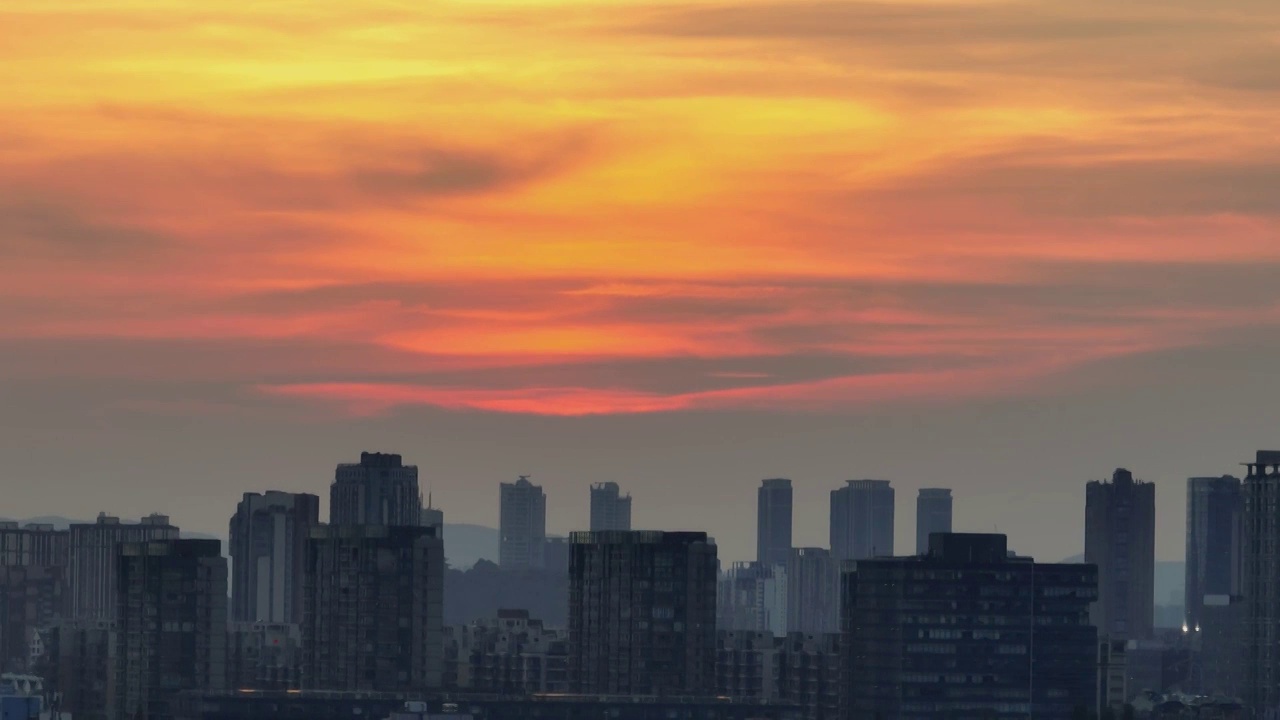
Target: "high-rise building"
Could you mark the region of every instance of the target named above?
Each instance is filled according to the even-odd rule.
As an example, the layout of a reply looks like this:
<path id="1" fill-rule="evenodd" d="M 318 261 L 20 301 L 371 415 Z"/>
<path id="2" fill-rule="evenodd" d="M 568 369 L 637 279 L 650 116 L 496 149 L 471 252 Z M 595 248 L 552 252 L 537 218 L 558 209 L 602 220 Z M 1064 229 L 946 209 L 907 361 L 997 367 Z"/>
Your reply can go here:
<path id="1" fill-rule="evenodd" d="M 229 547 L 233 573 L 231 619 L 239 622 L 300 623 L 302 619 L 306 543 L 311 529 L 319 523 L 319 498 L 315 495 L 269 491 L 264 494 L 245 493 L 230 521 Z"/>
<path id="2" fill-rule="evenodd" d="M 421 525 L 425 527 L 430 527 L 435 529 L 437 537 L 443 538 L 444 516 L 442 509 L 434 507 L 428 494 L 428 506 L 422 509 L 421 518 Z"/>
<path id="3" fill-rule="evenodd" d="M 50 625 L 65 615 L 66 578 L 64 566 L 29 565 L 25 566 L 0 566 L 0 673 L 30 673 L 31 647 L 39 629 Z"/>
<path id="4" fill-rule="evenodd" d="M 757 536 L 757 562 L 766 566 L 785 565 L 790 557 L 792 542 L 792 526 L 793 498 L 791 480 L 778 478 L 764 480 L 758 491 Z"/>
<path id="5" fill-rule="evenodd" d="M 631 530 L 631 521 L 632 499 L 630 495 L 621 496 L 619 485 L 613 482 L 593 484 L 590 490 L 590 523 L 589 527 L 591 531 L 607 531 L 611 530 L 626 531 Z"/>
<path id="6" fill-rule="evenodd" d="M 1090 713 L 1096 702 L 1098 636 L 1089 619 L 1089 605 L 1096 597 L 1097 580 L 1094 566 L 1079 564 L 1042 564 L 1008 554 L 1005 535 L 934 534 L 928 555 L 866 559 L 850 564 L 843 576 L 844 717 L 849 720 L 910 717 L 918 720 L 986 717 L 1065 720 Z"/>
<path id="7" fill-rule="evenodd" d="M 789 631 L 810 634 L 834 633 L 839 631 L 840 565 L 826 548 L 797 548 L 792 551 L 786 574 L 788 589 L 787 611 L 788 617 L 787 626 Z"/>
<path id="8" fill-rule="evenodd" d="M 401 455 L 394 454 L 362 452 L 359 464 L 338 464 L 335 474 L 335 480 L 330 489 L 330 523 L 334 525 L 370 525 L 415 526 L 420 525 L 422 508 L 417 466 L 403 464 Z"/>
<path id="9" fill-rule="evenodd" d="M 38 674 L 45 680 L 45 688 L 53 717 L 58 718 L 68 715 L 76 720 L 109 720 L 114 689 L 110 685 L 115 669 L 117 639 L 114 621 L 81 621 L 63 620 L 43 630 L 42 635 L 44 650 Z"/>
<path id="10" fill-rule="evenodd" d="M 1091 481 L 1086 485 L 1085 561 L 1098 567 L 1099 598 L 1092 611 L 1092 619 L 1101 634 L 1112 639 L 1148 639 L 1152 635 L 1154 615 L 1154 588 L 1155 488 L 1153 483 L 1135 481 L 1129 470 L 1116 469 L 1111 481 Z"/>
<path id="11" fill-rule="evenodd" d="M 531 483 L 527 476 L 522 476 L 514 483 L 500 483 L 500 532 L 499 565 L 505 569 L 543 568 L 544 564 L 544 546 L 546 538 L 546 497 L 541 487 Z"/>
<path id="12" fill-rule="evenodd" d="M 716 654 L 716 598 L 718 565 L 715 547 L 702 532 L 610 531 L 571 534 L 569 629 L 571 692 L 591 694 L 650 695 L 704 695 L 714 691 Z"/>
<path id="13" fill-rule="evenodd" d="M 182 690 L 221 690 L 225 688 L 228 584 L 227 564 L 217 540 L 179 539 L 158 541 L 121 543 L 118 547 L 118 584 L 116 610 L 115 690 L 112 717 L 171 720 L 177 716 L 172 703 Z"/>
<path id="14" fill-rule="evenodd" d="M 1187 505 L 1184 623 L 1191 632 L 1199 627 L 1205 595 L 1239 595 L 1240 535 L 1242 525 L 1243 499 L 1240 479 L 1230 476 L 1189 478 L 1187 485 Z"/>
<path id="15" fill-rule="evenodd" d="M 1256 717 L 1280 717 L 1280 450 L 1259 450 L 1253 463 L 1246 463 L 1248 472 L 1243 484 L 1244 506 L 1242 540 L 1242 593 L 1244 600 L 1244 636 L 1245 701 Z"/>
<path id="16" fill-rule="evenodd" d="M 228 629 L 227 654 L 227 687 L 238 689 L 267 690 L 287 690 L 300 688 L 301 650 L 301 634 L 299 625 L 288 623 L 233 622 Z"/>
<path id="17" fill-rule="evenodd" d="M 89 620 L 114 620 L 118 577 L 117 567 L 118 547 L 121 543 L 139 543 L 178 539 L 180 529 L 170 524 L 168 516 L 156 514 L 149 515 L 137 523 L 122 523 L 119 518 L 100 513 L 95 523 L 71 524 L 69 528 L 69 581 L 71 593 L 71 616 L 76 619 Z"/>
<path id="18" fill-rule="evenodd" d="M 952 513 L 953 501 L 950 489 L 938 488 L 924 488 L 919 490 L 917 501 L 916 524 L 916 554 L 920 555 L 927 554 L 929 547 L 929 536 L 933 533 L 952 533 Z"/>
<path id="19" fill-rule="evenodd" d="M 53 525 L 29 523 L 21 526 L 15 521 L 0 521 L 0 567 L 27 566 L 66 566 L 69 561 L 69 532 L 56 530 Z"/>
<path id="20" fill-rule="evenodd" d="M 304 619 L 302 629 L 302 683 L 308 689 L 393 692 L 417 692 L 440 687 L 443 662 L 443 588 L 444 566 L 443 541 L 429 528 L 420 526 L 332 525 L 313 528 L 308 544 Z"/>
<path id="21" fill-rule="evenodd" d="M 830 545 L 833 554 L 839 561 L 894 555 L 894 515 L 895 493 L 889 482 L 884 480 L 848 480 L 845 487 L 831 491 L 830 520 Z"/>
<path id="22" fill-rule="evenodd" d="M 770 632 L 779 636 L 787 634 L 788 614 L 788 585 L 785 565 L 763 565 L 759 563 L 736 563 L 719 578 L 717 605 L 717 628 L 724 630 L 762 632 Z"/>

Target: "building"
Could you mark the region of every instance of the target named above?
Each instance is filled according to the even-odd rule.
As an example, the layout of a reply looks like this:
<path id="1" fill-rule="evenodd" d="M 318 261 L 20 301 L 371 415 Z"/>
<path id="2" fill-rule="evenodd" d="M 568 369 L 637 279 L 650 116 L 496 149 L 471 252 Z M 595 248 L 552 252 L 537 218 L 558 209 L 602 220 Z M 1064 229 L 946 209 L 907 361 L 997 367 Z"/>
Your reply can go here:
<path id="1" fill-rule="evenodd" d="M 790 479 L 765 479 L 758 491 L 757 536 L 757 562 L 765 566 L 786 565 L 790 557 L 792 542 L 793 494 Z"/>
<path id="2" fill-rule="evenodd" d="M 66 601 L 66 585 L 65 566 L 0 566 L 0 673 L 31 673 L 31 648 L 37 637 L 38 629 L 51 625 L 65 615 Z"/>
<path id="3" fill-rule="evenodd" d="M 238 622 L 279 623 L 301 623 L 306 544 L 311 528 L 319 524 L 319 498 L 315 495 L 269 491 L 264 494 L 245 493 L 230 521 L 229 544 L 233 575 L 232 582 L 231 619 Z"/>
<path id="4" fill-rule="evenodd" d="M 1127 641 L 1104 639 L 1100 640 L 1098 648 L 1098 668 L 1097 677 L 1098 685 L 1095 712 L 1095 717 L 1105 717 L 1108 711 L 1117 716 L 1121 714 L 1130 697 L 1127 687 L 1127 676 L 1126 655 Z"/>
<path id="5" fill-rule="evenodd" d="M 593 484 L 590 491 L 590 523 L 589 527 L 591 531 L 629 531 L 631 527 L 632 500 L 629 494 L 622 497 L 618 484 L 613 482 Z"/>
<path id="6" fill-rule="evenodd" d="M 775 679 L 776 701 L 800 707 L 805 720 L 835 720 L 840 717 L 841 637 L 840 633 L 811 633 L 793 632 L 779 639 Z"/>
<path id="7" fill-rule="evenodd" d="M 835 558 L 840 561 L 894 555 L 894 515 L 895 493 L 888 480 L 848 480 L 845 487 L 831 492 L 830 518 L 830 547 Z"/>
<path id="8" fill-rule="evenodd" d="M 124 543 L 118 545 L 115 670 L 113 676 L 112 717 L 151 720 L 171 720 L 176 717 L 172 702 L 179 691 L 193 689 L 218 690 L 225 688 L 226 661 L 228 576 L 226 562 L 218 540 L 179 539 Z"/>
<path id="9" fill-rule="evenodd" d="M 500 532 L 499 565 L 504 569 L 540 568 L 544 566 L 544 545 L 546 538 L 546 497 L 541 487 L 530 483 L 527 476 L 522 476 L 514 483 L 501 483 L 500 488 Z"/>
<path id="10" fill-rule="evenodd" d="M 938 534 L 931 537 L 930 553 L 923 556 L 867 559 L 848 564 L 842 579 L 844 590 L 842 602 L 844 717 L 850 720 L 869 718 L 957 719 L 968 718 L 1068 720 L 1095 707 L 1098 637 L 1089 620 L 1089 605 L 1096 599 L 1097 571 L 1090 565 L 1042 564 L 1010 555 L 1004 535 Z"/>
<path id="11" fill-rule="evenodd" d="M 420 526 L 332 525 L 313 528 L 308 546 L 303 627 L 302 681 L 305 688 L 350 691 L 408 692 L 437 688 L 441 685 L 444 557 L 442 540 L 429 528 Z"/>
<path id="12" fill-rule="evenodd" d="M 71 597 L 70 617 L 84 620 L 113 620 L 115 611 L 118 544 L 129 542 L 134 543 L 178 539 L 180 529 L 170 524 L 167 516 L 156 514 L 149 515 L 137 523 L 122 523 L 118 517 L 100 513 L 94 523 L 73 524 L 69 525 L 68 575 Z"/>
<path id="13" fill-rule="evenodd" d="M 655 695 L 703 695 L 711 692 L 715 685 L 717 558 L 716 548 L 703 532 L 593 532 L 571 534 L 569 626 L 571 691 L 592 694 Z"/>
<path id="14" fill-rule="evenodd" d="M 1204 599 L 1207 595 L 1231 595 L 1240 593 L 1240 534 L 1242 523 L 1243 501 L 1241 481 L 1233 476 L 1195 477 L 1187 480 L 1187 515 L 1186 538 L 1184 623 L 1190 630 L 1199 627 Z"/>
<path id="15" fill-rule="evenodd" d="M 416 526 L 420 524 L 422 507 L 417 466 L 403 464 L 401 455 L 363 452 L 359 463 L 338 464 L 335 474 L 335 480 L 330 489 L 330 523 L 334 525 L 365 525 Z"/>
<path id="16" fill-rule="evenodd" d="M 839 564 L 826 548 L 794 548 L 787 566 L 788 597 L 787 602 L 787 627 L 789 632 L 811 634 L 835 633 L 839 631 Z"/>
<path id="17" fill-rule="evenodd" d="M 918 492 L 916 514 L 916 554 L 921 555 L 928 553 L 930 533 L 952 533 L 952 514 L 953 501 L 950 489 L 938 488 L 922 488 Z"/>
<path id="18" fill-rule="evenodd" d="M 569 569 L 569 564 L 571 549 L 571 545 L 568 538 L 563 536 L 549 536 L 545 539 L 543 552 L 544 556 L 544 568 L 550 573 L 561 576 L 567 576 Z"/>
<path id="19" fill-rule="evenodd" d="M 722 630 L 760 632 L 769 632 L 778 636 L 785 635 L 787 631 L 788 614 L 787 609 L 788 585 L 785 565 L 764 566 L 758 563 L 736 563 L 720 576 L 717 589 L 717 627 Z"/>
<path id="20" fill-rule="evenodd" d="M 1280 450 L 1259 450 L 1253 463 L 1246 463 L 1248 473 L 1243 483 L 1244 509 L 1243 514 L 1241 583 L 1244 600 L 1244 619 L 1245 653 L 1242 661 L 1247 673 L 1245 680 L 1245 704 L 1260 718 L 1267 712 L 1280 713 Z"/>
<path id="21" fill-rule="evenodd" d="M 526 610 L 499 610 L 497 616 L 462 627 L 449 629 L 448 635 L 456 647 L 447 648 L 446 655 L 455 657 L 456 668 L 446 667 L 445 674 L 456 679 L 447 689 L 470 692 L 521 695 L 548 693 L 562 694 L 568 691 L 568 634 L 566 630 L 546 627 L 541 620 L 531 618 Z"/>
<path id="22" fill-rule="evenodd" d="M 69 562 L 69 532 L 54 529 L 54 525 L 30 523 L 21 526 L 15 521 L 0 521 L 0 567 L 27 566 L 66 566 Z"/>
<path id="23" fill-rule="evenodd" d="M 742 701 L 771 702 L 777 698 L 776 684 L 778 672 L 777 663 L 779 652 L 774 633 L 767 631 L 735 630 L 719 629 L 717 635 L 716 676 L 715 695 Z"/>
<path id="24" fill-rule="evenodd" d="M 443 539 L 444 515 L 442 509 L 434 507 L 429 493 L 428 498 L 428 506 L 422 509 L 420 525 L 436 529 L 436 536 Z"/>
<path id="25" fill-rule="evenodd" d="M 1085 545 L 1084 561 L 1098 567 L 1099 598 L 1092 612 L 1092 618 L 1101 635 L 1114 639 L 1149 639 L 1153 633 L 1154 595 L 1155 486 L 1151 483 L 1136 481 L 1127 469 L 1115 470 L 1111 481 L 1090 481 L 1086 487 Z"/>
<path id="26" fill-rule="evenodd" d="M 56 623 L 42 632 L 44 652 L 39 662 L 39 673 L 46 681 L 51 711 L 68 714 L 76 720 L 108 720 L 113 692 L 110 682 L 115 663 L 116 639 L 115 624 L 111 621 L 79 621 L 69 620 Z"/>
<path id="27" fill-rule="evenodd" d="M 227 652 L 227 687 L 236 689 L 275 690 L 297 689 L 301 687 L 301 630 L 299 625 L 286 623 L 234 622 L 228 627 Z"/>
<path id="28" fill-rule="evenodd" d="M 1197 689 L 1201 694 L 1222 697 L 1241 697 L 1246 687 L 1245 649 L 1249 646 L 1244 636 L 1246 631 L 1244 624 L 1246 604 L 1243 597 L 1238 595 L 1206 595 L 1203 600 L 1198 628 L 1189 630 L 1198 642 Z"/>

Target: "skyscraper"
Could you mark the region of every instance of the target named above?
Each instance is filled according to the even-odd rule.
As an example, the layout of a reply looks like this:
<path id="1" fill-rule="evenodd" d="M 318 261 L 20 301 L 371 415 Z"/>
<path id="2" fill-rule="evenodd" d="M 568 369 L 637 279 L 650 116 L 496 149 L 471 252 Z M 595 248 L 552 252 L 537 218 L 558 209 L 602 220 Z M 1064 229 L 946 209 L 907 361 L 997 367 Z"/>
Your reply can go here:
<path id="1" fill-rule="evenodd" d="M 1243 483 L 1244 515 L 1242 566 L 1242 592 L 1244 600 L 1245 676 L 1245 701 L 1258 718 L 1280 716 L 1280 450 L 1265 451 L 1259 450 L 1253 463 L 1246 463 L 1248 473 Z"/>
<path id="2" fill-rule="evenodd" d="M 788 621 L 788 631 L 811 634 L 834 633 L 839 631 L 840 568 L 830 551 L 824 548 L 794 548 L 787 566 L 788 599 L 787 603 Z"/>
<path id="3" fill-rule="evenodd" d="M 1081 564 L 1044 564 L 1009 555 L 1005 535 L 935 534 L 926 555 L 860 560 L 843 574 L 844 595 L 842 600 L 844 717 L 853 720 L 909 717 L 915 719 L 990 718 L 1066 720 L 1086 714 L 1094 708 L 1097 674 L 1097 631 L 1089 622 L 1089 604 L 1096 598 L 1097 580 L 1094 567 Z"/>
<path id="4" fill-rule="evenodd" d="M 720 577 L 718 585 L 717 612 L 717 630 L 770 632 L 777 636 L 784 636 L 788 631 L 788 585 L 785 565 L 766 565 L 750 563 L 736 563 Z"/>
<path id="5" fill-rule="evenodd" d="M 833 554 L 837 560 L 856 560 L 881 556 L 892 556 L 894 552 L 894 514 L 895 492 L 887 480 L 848 480 L 845 487 L 831 491 L 830 522 L 830 546 Z"/>
<path id="6" fill-rule="evenodd" d="M 119 580 L 116 606 L 115 697 L 113 717 L 173 720 L 176 711 L 170 704 L 181 690 L 222 690 L 225 686 L 227 626 L 227 564 L 217 540 L 176 539 L 145 542 L 127 542 L 118 546 Z"/>
<path id="7" fill-rule="evenodd" d="M 359 464 L 338 464 L 330 493 L 330 523 L 334 525 L 371 525 L 416 526 L 421 523 L 421 497 L 419 489 L 417 466 L 403 464 L 401 455 L 363 452 Z"/>
<path id="8" fill-rule="evenodd" d="M 302 629 L 302 679 L 305 688 L 348 691 L 417 692 L 440 687 L 443 667 L 443 588 L 444 566 L 443 543 L 429 527 L 417 526 L 349 525 L 313 527 L 307 548 L 306 607 Z"/>
<path id="9" fill-rule="evenodd" d="M 710 695 L 715 685 L 717 561 L 716 548 L 702 532 L 575 532 L 571 536 L 569 631 L 571 692 L 594 694 L 646 695 Z"/>
<path id="10" fill-rule="evenodd" d="M 924 488 L 919 490 L 917 501 L 916 524 L 916 555 L 926 554 L 929 549 L 929 537 L 931 533 L 950 533 L 952 529 L 952 498 L 950 489 L 936 488 Z"/>
<path id="11" fill-rule="evenodd" d="M 179 529 L 170 524 L 167 516 L 155 514 L 145 517 L 138 523 L 122 523 L 119 518 L 100 513 L 95 523 L 71 524 L 69 528 L 69 580 L 71 592 L 71 616 L 77 619 L 90 620 L 112 620 L 115 615 L 118 575 L 117 568 L 118 546 L 124 542 L 141 543 L 179 538 Z"/>
<path id="12" fill-rule="evenodd" d="M 306 545 L 311 529 L 319 523 L 319 498 L 315 495 L 269 491 L 264 494 L 245 493 L 229 523 L 229 547 L 233 573 L 232 586 L 231 620 L 241 622 L 300 623 L 302 619 Z"/>
<path id="13" fill-rule="evenodd" d="M 546 497 L 541 487 L 530 483 L 527 476 L 520 476 L 516 483 L 501 483 L 500 488 L 500 532 L 499 565 L 505 569 L 540 568 L 544 566 L 544 546 L 546 535 Z"/>
<path id="14" fill-rule="evenodd" d="M 596 483 L 590 489 L 590 531 L 625 530 L 631 530 L 631 518 L 632 500 L 630 495 L 621 496 L 618 484 L 613 482 Z"/>
<path id="15" fill-rule="evenodd" d="M 442 509 L 434 507 L 430 500 L 429 496 L 428 506 L 422 509 L 421 518 L 421 526 L 435 528 L 437 537 L 443 538 L 444 516 Z"/>
<path id="16" fill-rule="evenodd" d="M 1154 608 L 1154 555 L 1155 519 L 1154 484 L 1135 480 L 1127 469 L 1116 469 L 1111 481 L 1091 481 L 1086 485 L 1085 561 L 1098 567 L 1099 598 L 1092 611 L 1092 618 L 1101 635 L 1114 639 L 1147 639 L 1152 635 Z"/>
<path id="17" fill-rule="evenodd" d="M 1239 595 L 1240 536 L 1243 502 L 1240 479 L 1230 476 L 1189 478 L 1187 484 L 1187 507 L 1184 616 L 1187 627 L 1192 631 L 1200 626 L 1200 611 L 1206 595 Z"/>
<path id="18" fill-rule="evenodd" d="M 791 480 L 778 478 L 764 480 L 758 492 L 757 535 L 757 562 L 763 566 L 785 565 L 790 557 L 792 542 L 792 519 L 793 509 Z"/>
<path id="19" fill-rule="evenodd" d="M 11 521 L 0 521 L 0 567 L 25 566 L 67 566 L 69 561 L 69 532 L 65 530 L 55 530 L 53 525 L 28 523 L 20 527 L 19 523 Z"/>

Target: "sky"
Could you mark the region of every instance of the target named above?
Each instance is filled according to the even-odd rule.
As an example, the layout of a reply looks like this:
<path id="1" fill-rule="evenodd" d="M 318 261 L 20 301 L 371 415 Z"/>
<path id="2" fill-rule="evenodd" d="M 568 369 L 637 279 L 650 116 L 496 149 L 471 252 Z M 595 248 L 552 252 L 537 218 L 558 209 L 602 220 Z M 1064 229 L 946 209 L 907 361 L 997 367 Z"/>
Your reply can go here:
<path id="1" fill-rule="evenodd" d="M 547 489 L 551 531 L 582 529 L 589 483 L 616 480 L 634 495 L 636 526 L 710 531 L 728 561 L 754 555 L 755 488 L 765 476 L 794 479 L 797 545 L 827 544 L 827 493 L 850 478 L 887 478 L 896 485 L 898 550 L 912 550 L 916 488 L 954 487 L 957 529 L 1008 532 L 1012 548 L 1054 561 L 1083 547 L 1083 484 L 1122 466 L 1157 484 L 1159 558 L 1181 558 L 1187 476 L 1237 473 L 1257 449 L 1280 446 L 1280 331 L 1280 5 L 1272 0 L 838 0 L 479 0 L 199 3 L 188 0 L 8 0 L 0 5 L 0 476 L 6 516 L 169 513 L 184 529 L 222 533 L 242 491 L 327 491 L 334 467 L 368 449 L 403 453 L 450 521 L 497 525 L 497 484 L 527 473 Z"/>

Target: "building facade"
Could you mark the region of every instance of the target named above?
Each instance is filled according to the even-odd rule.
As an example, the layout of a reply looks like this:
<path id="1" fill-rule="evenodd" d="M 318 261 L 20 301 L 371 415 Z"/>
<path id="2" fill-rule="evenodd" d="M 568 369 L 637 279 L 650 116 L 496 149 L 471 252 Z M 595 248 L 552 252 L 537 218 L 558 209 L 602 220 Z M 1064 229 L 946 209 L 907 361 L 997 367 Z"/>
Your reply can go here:
<path id="1" fill-rule="evenodd" d="M 1240 535 L 1242 527 L 1243 500 L 1241 480 L 1231 476 L 1190 478 L 1187 482 L 1187 504 L 1184 623 L 1191 631 L 1199 626 L 1205 595 L 1231 595 L 1240 593 Z"/>
<path id="2" fill-rule="evenodd" d="M 790 479 L 765 479 L 758 490 L 757 535 L 757 562 L 765 566 L 786 565 L 790 556 L 792 544 L 793 494 Z"/>
<path id="3" fill-rule="evenodd" d="M 517 569 L 540 568 L 544 567 L 544 548 L 546 537 L 546 497 L 541 487 L 531 483 L 527 476 L 522 476 L 514 483 L 501 483 L 500 488 L 500 532 L 499 565 L 504 569 Z"/>
<path id="4" fill-rule="evenodd" d="M 839 578 L 840 574 L 839 565 L 829 550 L 822 548 L 794 548 L 787 566 L 788 599 L 787 604 L 787 631 L 811 634 L 835 633 L 839 631 L 840 585 Z"/>
<path id="5" fill-rule="evenodd" d="M 119 518 L 100 513 L 95 523 L 73 524 L 69 525 L 69 579 L 71 595 L 70 617 L 83 620 L 114 620 L 117 594 L 117 573 L 118 546 L 123 543 L 139 543 L 179 539 L 179 529 L 170 524 L 168 516 L 156 514 L 149 515 L 137 523 L 122 523 Z"/>
<path id="6" fill-rule="evenodd" d="M 568 634 L 566 630 L 546 627 L 541 620 L 531 618 L 526 610 L 499 610 L 496 617 L 478 621 L 466 626 L 447 629 L 445 675 L 452 680 L 445 685 L 448 689 L 468 692 L 519 695 L 568 692 Z"/>
<path id="7" fill-rule="evenodd" d="M 443 541 L 429 528 L 419 526 L 333 525 L 313 528 L 308 543 L 304 618 L 302 628 L 302 683 L 306 688 L 351 691 L 409 692 L 440 688 L 443 662 L 443 586 L 444 568 Z"/>
<path id="8" fill-rule="evenodd" d="M 921 556 L 869 559 L 851 563 L 843 575 L 843 715 L 850 720 L 902 718 L 925 720 L 1011 719 L 1068 720 L 1095 707 L 1098 637 L 1089 620 L 1089 606 L 1096 598 L 1097 578 L 1094 566 L 1038 564 L 1027 558 L 1010 557 L 1004 535 L 944 534 L 933 536 L 929 554 Z"/>
<path id="9" fill-rule="evenodd" d="M 69 531 L 57 530 L 50 524 L 28 523 L 20 526 L 18 522 L 0 521 L 0 567 L 27 566 L 66 566 L 69 562 Z"/>
<path id="10" fill-rule="evenodd" d="M 894 555 L 894 515 L 895 493 L 889 482 L 884 480 L 848 480 L 845 487 L 831 491 L 830 518 L 830 545 L 833 556 L 840 561 Z"/>
<path id="11" fill-rule="evenodd" d="M 712 692 L 715 684 L 717 559 L 716 548 L 702 532 L 627 531 L 571 534 L 569 632 L 571 692 L 594 694 L 654 695 L 702 695 Z"/>
<path id="12" fill-rule="evenodd" d="M 32 645 L 36 640 L 38 630 L 54 623 L 65 616 L 67 593 L 65 566 L 0 566 L 0 673 L 16 673 L 23 674 L 32 672 Z"/>
<path id="13" fill-rule="evenodd" d="M 177 717 L 173 703 L 178 692 L 194 689 L 217 690 L 225 688 L 226 672 L 227 614 L 228 579 L 227 564 L 217 540 L 180 539 L 122 543 L 118 547 L 118 574 L 112 708 L 112 717 L 147 720 L 172 720 Z"/>
<path id="14" fill-rule="evenodd" d="M 922 488 L 918 492 L 916 514 L 916 554 L 921 555 L 928 553 L 930 533 L 952 533 L 953 499 L 950 489 L 938 488 Z"/>
<path id="15" fill-rule="evenodd" d="M 590 490 L 590 521 L 589 530 L 594 531 L 631 531 L 632 500 L 630 495 L 622 495 L 618 484 L 613 482 L 593 484 Z"/>
<path id="16" fill-rule="evenodd" d="M 1263 713 L 1280 713 L 1280 451 L 1259 450 L 1254 461 L 1246 464 L 1248 472 L 1243 484 L 1244 506 L 1244 528 L 1242 534 L 1242 592 L 1244 600 L 1244 626 L 1242 631 L 1245 639 L 1243 665 L 1246 669 L 1245 688 L 1245 702 L 1257 717 L 1269 717 Z"/>
<path id="17" fill-rule="evenodd" d="M 245 493 L 230 521 L 229 546 L 233 572 L 232 585 L 231 620 L 238 622 L 281 623 L 300 623 L 302 618 L 306 543 L 311 529 L 319 524 L 319 498 L 315 495 L 269 491 L 264 494 Z"/>
<path id="18" fill-rule="evenodd" d="M 764 566 L 758 563 L 735 563 L 730 569 L 722 573 L 718 581 L 717 596 L 717 628 L 722 630 L 766 632 L 779 636 L 786 634 L 788 621 L 788 584 L 785 565 Z"/>
<path id="19" fill-rule="evenodd" d="M 227 653 L 227 687 L 236 689 L 273 690 L 297 689 L 301 687 L 301 629 L 299 625 L 287 623 L 232 622 L 228 628 Z"/>
<path id="20" fill-rule="evenodd" d="M 1085 545 L 1084 561 L 1098 567 L 1099 597 L 1092 611 L 1093 622 L 1101 634 L 1112 639 L 1148 639 L 1152 636 L 1154 615 L 1155 484 L 1135 480 L 1131 472 L 1122 468 L 1115 470 L 1111 481 L 1090 481 L 1086 487 Z"/>
<path id="21" fill-rule="evenodd" d="M 335 472 L 335 479 L 330 489 L 330 525 L 361 525 L 416 526 L 420 524 L 422 506 L 417 466 L 403 464 L 401 455 L 397 454 L 361 452 L 360 463 L 339 464 Z"/>
<path id="22" fill-rule="evenodd" d="M 41 632 L 44 650 L 39 663 L 39 674 L 46 680 L 51 712 L 68 714 L 76 720 L 109 720 L 114 689 L 110 683 L 115 668 L 116 636 L 114 621 L 83 621 L 65 620 L 57 623 Z"/>

